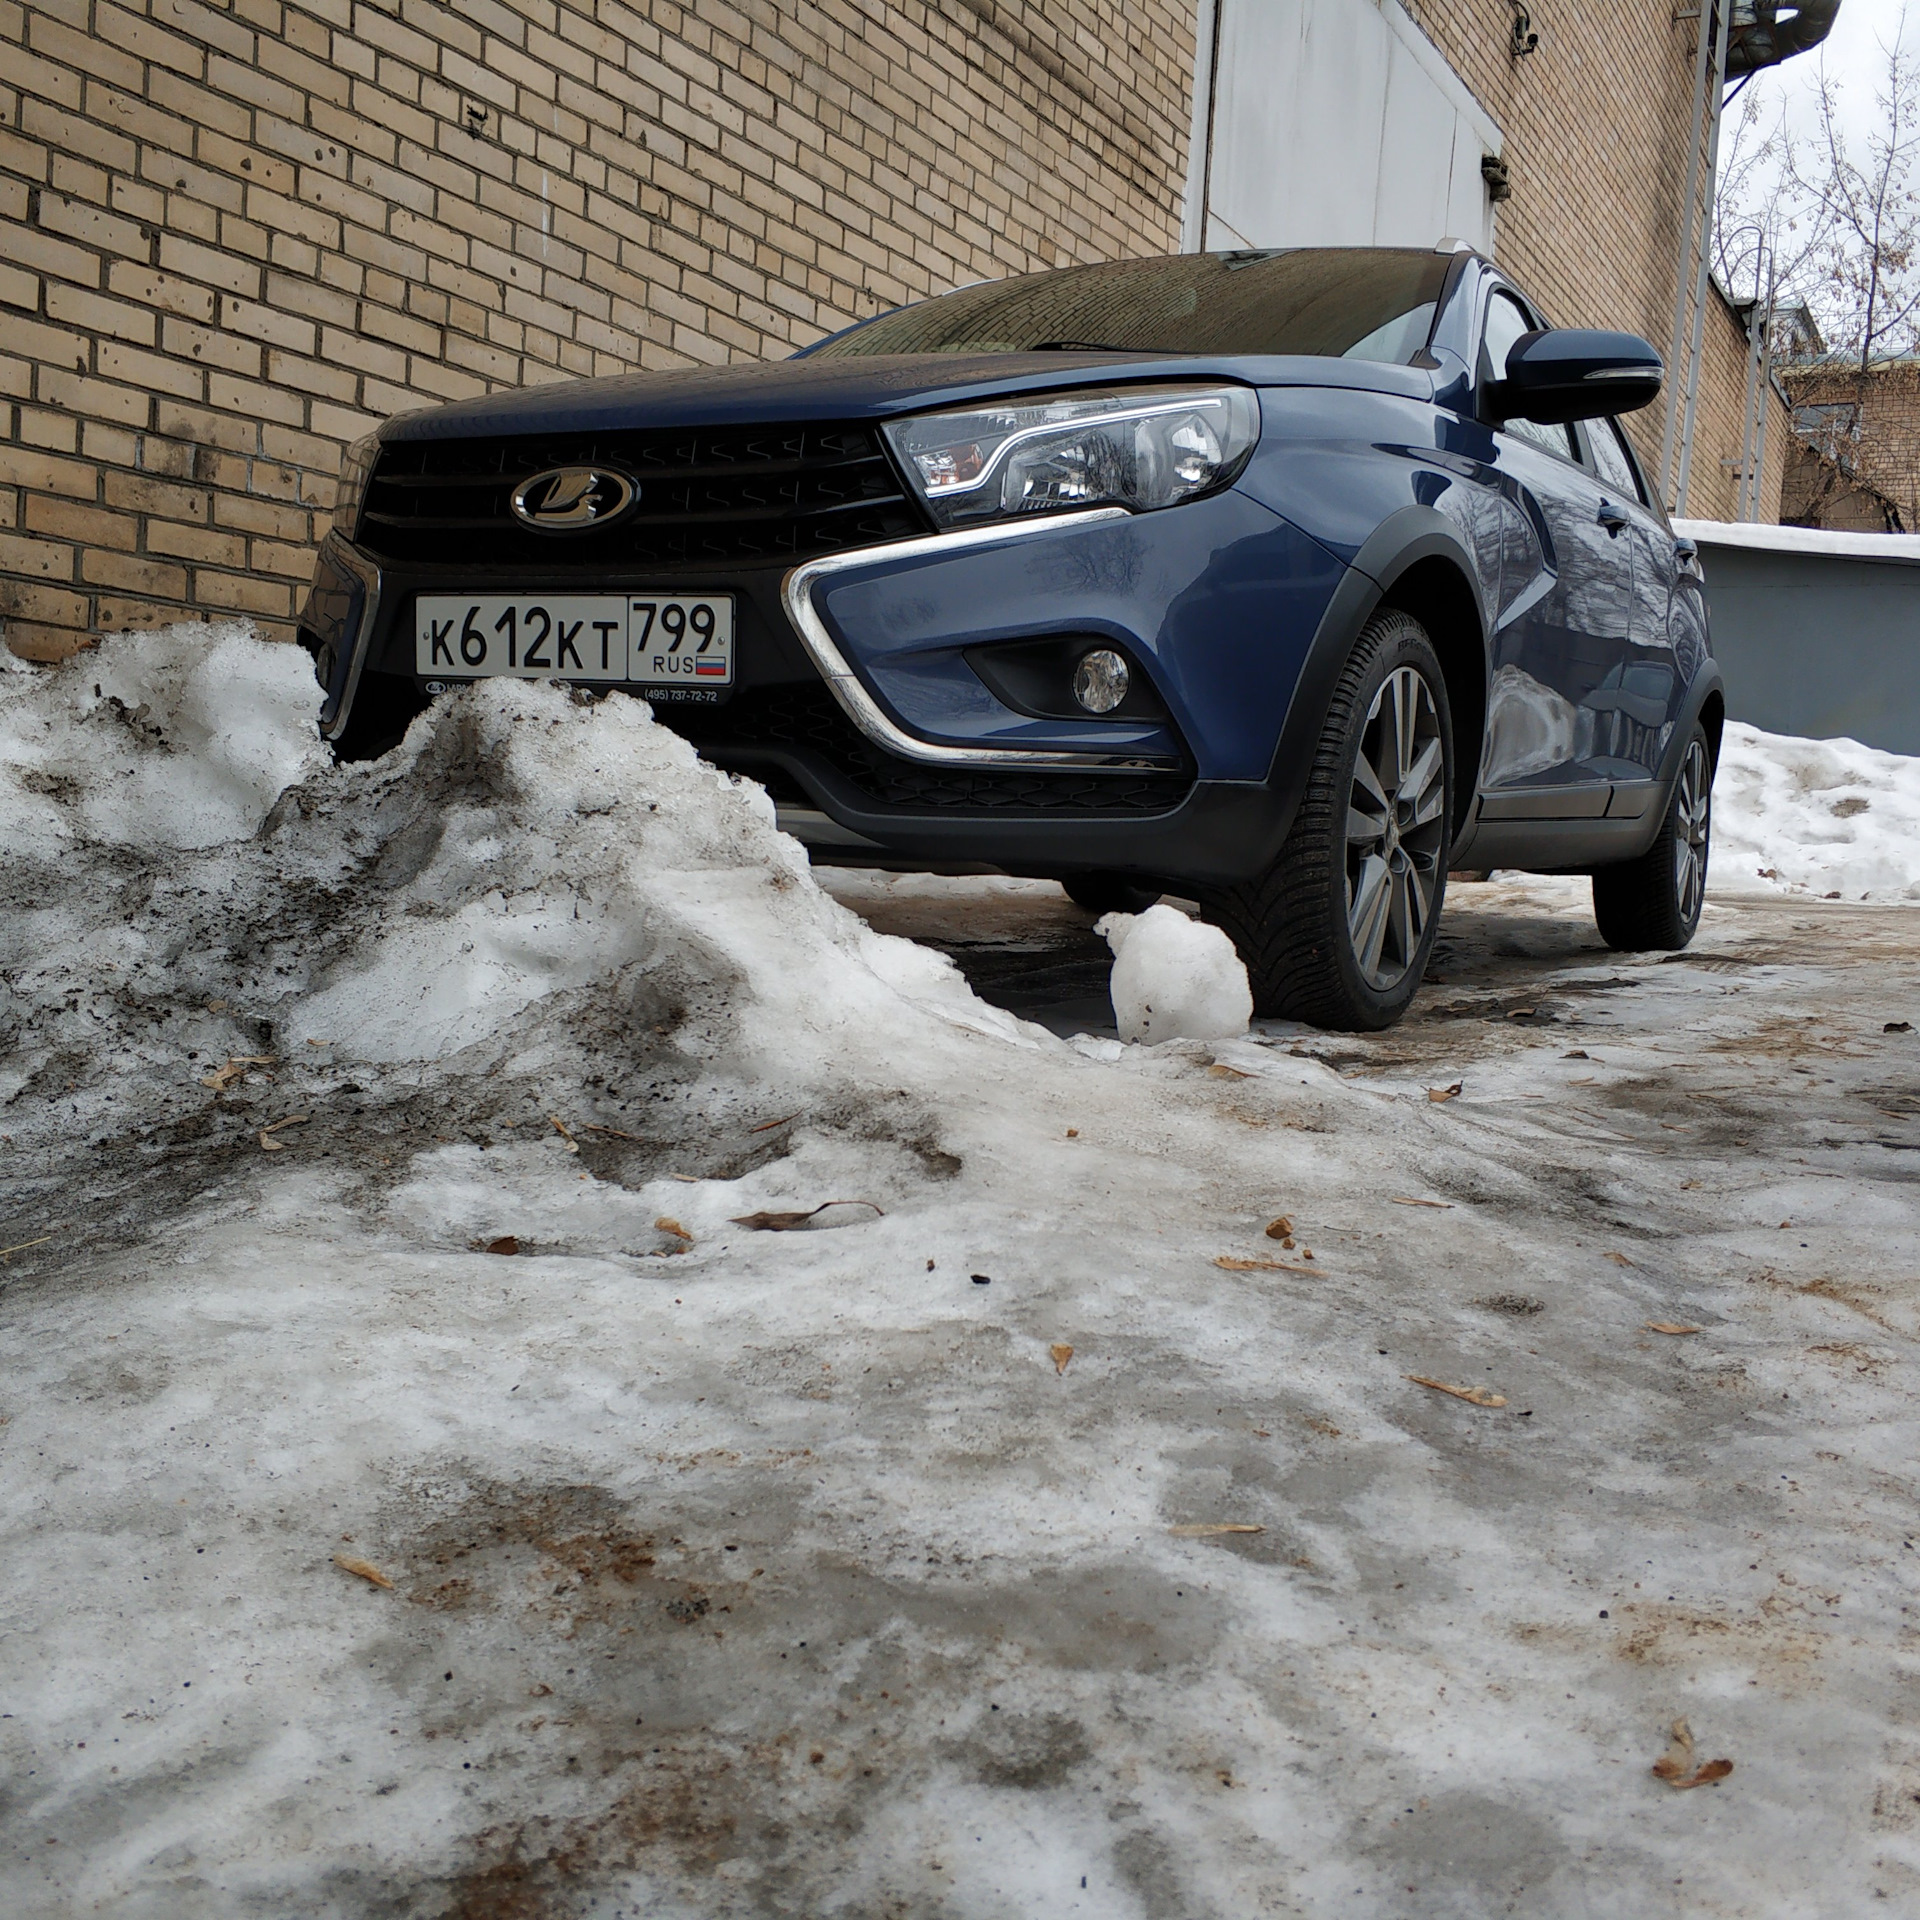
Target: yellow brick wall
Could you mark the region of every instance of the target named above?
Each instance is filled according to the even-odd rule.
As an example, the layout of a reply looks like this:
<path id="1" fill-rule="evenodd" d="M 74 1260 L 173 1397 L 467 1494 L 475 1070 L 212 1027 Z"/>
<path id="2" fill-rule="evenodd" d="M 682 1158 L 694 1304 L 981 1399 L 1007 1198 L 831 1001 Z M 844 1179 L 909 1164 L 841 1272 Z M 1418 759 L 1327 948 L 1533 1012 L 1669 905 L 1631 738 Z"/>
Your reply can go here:
<path id="1" fill-rule="evenodd" d="M 59 658 L 93 632 L 230 609 L 286 636 L 331 499 L 342 446 L 389 413 L 508 385 L 783 353 L 855 318 L 972 279 L 1177 246 L 1194 45 L 1186 0 L 633 0 L 227 0 L 0 0 L 0 616 L 16 653 Z"/>
<path id="2" fill-rule="evenodd" d="M 579 375 L 783 354 L 855 317 L 972 279 L 1177 246 L 1194 51 L 1191 0 L 460 0 L 0 0 L 0 621 L 15 652 L 57 659 L 95 632 L 198 613 L 245 612 L 284 637 L 329 508 L 342 445 L 390 412 L 499 388 Z M 1537 54 L 1510 60 L 1506 0 L 1416 0 L 1416 16 L 1505 130 L 1514 195 L 1500 210 L 1498 252 L 1562 321 L 1621 317 L 1666 345 L 1693 29 L 1662 5 L 1556 4 Z M 1694 511 L 1732 512 L 1741 366 L 1738 329 L 1718 302 L 1711 311 Z M 1787 446 L 1784 419 L 1771 427 L 1773 469 Z"/>
<path id="3" fill-rule="evenodd" d="M 1513 12 L 1507 0 L 1410 0 L 1409 11 L 1501 129 L 1512 194 L 1497 210 L 1495 256 L 1539 299 L 1557 325 L 1620 325 L 1644 335 L 1665 355 L 1669 350 L 1686 177 L 1697 24 L 1665 0 L 1556 0 L 1529 8 L 1541 44 L 1521 59 L 1509 53 Z M 1695 518 L 1733 518 L 1737 508 L 1745 365 L 1745 334 L 1725 302 L 1710 296 L 1703 327 L 1702 379 L 1688 510 Z M 1760 518 L 1775 520 L 1787 426 L 1785 411 L 1774 400 Z M 1650 470 L 1658 464 L 1663 413 L 1658 403 L 1624 422 Z"/>

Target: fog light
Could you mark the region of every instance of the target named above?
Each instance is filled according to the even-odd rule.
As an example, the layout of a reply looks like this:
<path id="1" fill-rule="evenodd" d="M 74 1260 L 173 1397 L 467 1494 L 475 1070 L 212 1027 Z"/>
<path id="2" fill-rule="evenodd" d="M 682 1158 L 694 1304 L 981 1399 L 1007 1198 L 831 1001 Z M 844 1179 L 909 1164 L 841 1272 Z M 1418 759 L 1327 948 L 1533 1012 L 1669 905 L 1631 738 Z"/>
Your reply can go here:
<path id="1" fill-rule="evenodd" d="M 1129 690 L 1130 676 L 1127 664 L 1120 655 L 1110 649 L 1098 649 L 1085 654 L 1079 662 L 1074 676 L 1073 691 L 1078 704 L 1089 713 L 1100 714 L 1110 713 L 1124 701 Z"/>

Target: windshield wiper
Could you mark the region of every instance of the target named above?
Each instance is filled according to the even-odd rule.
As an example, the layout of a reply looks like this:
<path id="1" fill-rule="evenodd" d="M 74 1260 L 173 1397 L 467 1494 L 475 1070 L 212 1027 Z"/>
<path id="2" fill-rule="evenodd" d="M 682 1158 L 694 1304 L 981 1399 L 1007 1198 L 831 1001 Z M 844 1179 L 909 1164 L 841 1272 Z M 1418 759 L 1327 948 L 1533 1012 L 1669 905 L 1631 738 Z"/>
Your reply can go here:
<path id="1" fill-rule="evenodd" d="M 1029 351 L 1101 351 L 1131 353 L 1142 353 L 1151 352 L 1164 353 L 1172 350 L 1153 346 L 1125 346 L 1112 343 L 1073 339 L 1057 339 L 1036 343 Z"/>

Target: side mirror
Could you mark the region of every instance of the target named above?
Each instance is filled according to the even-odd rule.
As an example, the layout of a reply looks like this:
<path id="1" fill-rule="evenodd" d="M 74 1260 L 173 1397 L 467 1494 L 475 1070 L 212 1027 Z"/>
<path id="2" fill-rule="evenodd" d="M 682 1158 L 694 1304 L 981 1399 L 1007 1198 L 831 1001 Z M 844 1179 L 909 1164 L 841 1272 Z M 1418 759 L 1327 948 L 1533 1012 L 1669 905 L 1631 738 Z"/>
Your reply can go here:
<path id="1" fill-rule="evenodd" d="M 1574 329 L 1558 329 L 1525 333 L 1509 352 L 1505 379 L 1490 384 L 1484 398 L 1495 420 L 1523 418 L 1547 425 L 1623 414 L 1646 406 L 1660 394 L 1664 371 L 1658 352 L 1644 339 L 1627 333 Z"/>

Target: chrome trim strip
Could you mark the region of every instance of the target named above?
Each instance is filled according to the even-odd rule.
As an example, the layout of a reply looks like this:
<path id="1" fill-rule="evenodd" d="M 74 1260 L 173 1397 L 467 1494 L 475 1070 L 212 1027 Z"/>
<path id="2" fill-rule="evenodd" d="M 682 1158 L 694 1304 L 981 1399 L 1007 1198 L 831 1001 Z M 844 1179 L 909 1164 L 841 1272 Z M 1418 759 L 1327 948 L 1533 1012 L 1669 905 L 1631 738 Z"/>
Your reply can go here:
<path id="1" fill-rule="evenodd" d="M 359 580 L 363 589 L 363 609 L 358 632 L 352 639 L 347 676 L 336 714 L 321 729 L 323 737 L 331 741 L 341 737 L 351 712 L 366 655 L 371 643 L 381 599 L 382 577 L 380 569 L 340 536 L 330 532 L 326 542 L 332 546 L 332 557 Z"/>
<path id="2" fill-rule="evenodd" d="M 790 571 L 781 589 L 788 616 L 809 656 L 848 717 L 872 742 L 901 757 L 932 764 L 1013 770 L 1047 768 L 1164 769 L 1179 765 L 1172 758 L 1082 751 L 952 746 L 927 742 L 902 730 L 880 707 L 836 645 L 812 604 L 812 590 L 818 581 L 833 574 L 887 560 L 924 558 L 1132 516 L 1123 507 L 1102 507 L 1072 513 L 1040 516 L 1027 523 L 997 523 L 862 548 L 810 561 Z"/>

